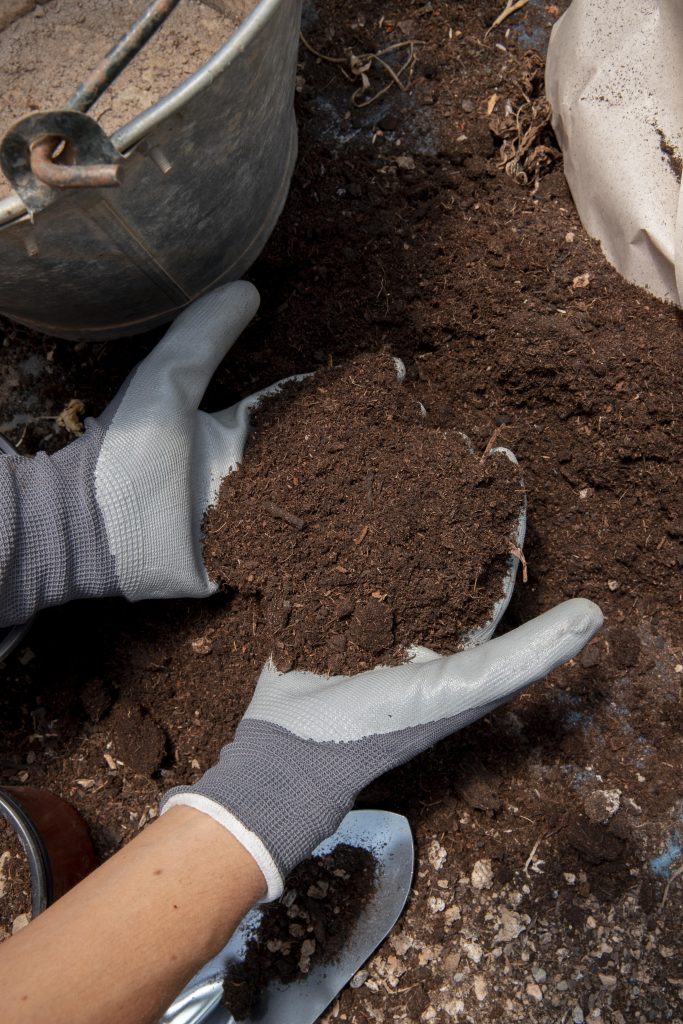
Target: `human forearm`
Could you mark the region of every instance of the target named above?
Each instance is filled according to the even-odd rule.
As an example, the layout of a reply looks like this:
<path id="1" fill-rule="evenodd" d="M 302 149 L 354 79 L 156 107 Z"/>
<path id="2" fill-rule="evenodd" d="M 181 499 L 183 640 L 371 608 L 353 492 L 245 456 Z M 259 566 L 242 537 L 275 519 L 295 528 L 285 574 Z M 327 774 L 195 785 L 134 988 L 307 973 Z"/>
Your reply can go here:
<path id="1" fill-rule="evenodd" d="M 243 916 L 265 893 L 264 879 L 255 862 L 231 834 L 206 815 L 186 807 L 173 808 L 20 933 L 0 946 L 0 990 L 3 994 L 3 1020 L 17 1024 L 135 1024 L 154 1024 L 195 972 L 221 949 Z"/>

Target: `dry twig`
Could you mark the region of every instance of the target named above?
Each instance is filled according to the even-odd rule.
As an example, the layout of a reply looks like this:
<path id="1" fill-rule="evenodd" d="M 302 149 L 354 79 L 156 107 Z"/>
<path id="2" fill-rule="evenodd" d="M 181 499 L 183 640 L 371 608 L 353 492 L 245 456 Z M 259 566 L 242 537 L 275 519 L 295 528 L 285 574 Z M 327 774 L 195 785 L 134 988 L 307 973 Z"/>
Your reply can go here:
<path id="1" fill-rule="evenodd" d="M 304 520 L 292 513 L 271 502 L 265 502 L 263 507 L 273 518 L 281 520 L 299 531 L 305 529 L 305 524 Z"/>
<path id="2" fill-rule="evenodd" d="M 524 585 L 528 582 L 528 572 L 527 563 L 522 549 L 515 545 L 512 545 L 510 549 L 511 554 L 518 558 L 522 565 L 522 577 Z"/>
<path id="3" fill-rule="evenodd" d="M 671 884 L 680 876 L 683 874 L 683 865 L 681 865 L 672 874 L 667 881 L 660 906 L 660 910 L 663 909 L 667 901 Z"/>
<path id="4" fill-rule="evenodd" d="M 501 24 L 510 16 L 523 8 L 530 0 L 514 0 L 516 2 L 508 3 L 504 10 L 499 14 L 484 35 L 484 39 L 486 39 L 490 32 Z"/>

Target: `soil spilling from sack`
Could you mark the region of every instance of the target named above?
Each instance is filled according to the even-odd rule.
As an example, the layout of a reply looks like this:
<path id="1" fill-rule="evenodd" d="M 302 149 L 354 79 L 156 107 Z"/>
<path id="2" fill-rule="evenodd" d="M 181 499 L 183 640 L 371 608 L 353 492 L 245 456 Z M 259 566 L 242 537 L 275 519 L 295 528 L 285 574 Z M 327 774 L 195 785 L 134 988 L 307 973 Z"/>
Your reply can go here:
<path id="1" fill-rule="evenodd" d="M 132 25 L 148 6 L 147 0 L 109 0 L 106 4 L 83 0 L 16 0 L 16 19 L 4 24 L 0 10 L 0 139 L 16 120 L 35 111 L 62 108 L 79 84 L 105 54 Z M 201 67 L 223 44 L 256 5 L 257 0 L 182 0 L 154 35 L 89 112 L 109 134 L 149 107 Z M 0 172 L 0 199 L 11 193 L 10 186 Z"/>
<path id="2" fill-rule="evenodd" d="M 31 914 L 31 881 L 28 860 L 15 832 L 4 818 L 0 817 L 0 942 L 29 922 Z"/>
<path id="3" fill-rule="evenodd" d="M 224 982 L 224 1002 L 237 1021 L 245 1019 L 270 983 L 288 984 L 302 979 L 317 964 L 332 964 L 351 939 L 359 917 L 375 895 L 377 863 L 369 850 L 341 843 L 329 854 L 311 858 L 303 863 L 289 876 L 285 890 L 280 900 L 267 906 L 257 929 L 247 942 L 244 960 L 227 970 Z"/>
<path id="4" fill-rule="evenodd" d="M 285 672 L 294 667 L 331 674 L 352 674 L 378 665 L 405 662 L 410 644 L 426 645 L 442 653 L 453 653 L 471 630 L 486 623 L 503 594 L 523 498 L 519 469 L 503 454 L 474 454 L 458 429 L 435 427 L 414 394 L 399 382 L 393 358 L 386 351 L 361 357 L 298 382 L 288 382 L 277 395 L 263 399 L 253 418 L 253 429 L 241 467 L 223 481 L 216 506 L 209 510 L 204 524 L 204 553 L 209 574 L 224 586 L 258 598 L 263 636 L 278 667 Z"/>

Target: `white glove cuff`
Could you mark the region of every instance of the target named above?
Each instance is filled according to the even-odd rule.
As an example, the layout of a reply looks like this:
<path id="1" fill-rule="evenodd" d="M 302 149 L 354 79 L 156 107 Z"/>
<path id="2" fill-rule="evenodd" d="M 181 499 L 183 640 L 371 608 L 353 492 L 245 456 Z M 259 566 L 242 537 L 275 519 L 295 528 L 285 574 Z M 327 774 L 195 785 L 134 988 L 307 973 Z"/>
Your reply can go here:
<path id="1" fill-rule="evenodd" d="M 201 794 L 185 792 L 169 796 L 160 806 L 160 814 L 164 813 L 174 806 L 189 806 L 209 816 L 233 835 L 254 859 L 263 875 L 267 886 L 267 893 L 260 902 L 264 903 L 274 901 L 280 897 L 284 889 L 284 881 L 273 859 L 260 838 L 249 830 L 222 805 Z"/>

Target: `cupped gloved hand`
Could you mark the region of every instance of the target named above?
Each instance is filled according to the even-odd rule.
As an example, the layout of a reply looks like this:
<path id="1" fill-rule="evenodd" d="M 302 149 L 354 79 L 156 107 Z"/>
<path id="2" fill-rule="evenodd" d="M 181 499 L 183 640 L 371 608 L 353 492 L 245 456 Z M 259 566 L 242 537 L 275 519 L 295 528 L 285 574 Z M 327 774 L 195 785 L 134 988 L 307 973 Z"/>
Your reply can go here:
<path id="1" fill-rule="evenodd" d="M 205 597 L 217 588 L 207 575 L 202 556 L 201 525 L 206 508 L 214 500 L 223 477 L 240 463 L 248 430 L 248 414 L 259 393 L 220 413 L 208 414 L 197 409 L 213 372 L 258 309 L 259 296 L 252 284 L 236 281 L 205 295 L 182 313 L 150 355 L 139 364 L 100 418 L 87 420 L 85 435 L 54 455 L 41 453 L 32 458 L 9 456 L 0 459 L 0 626 L 23 622 L 41 608 L 81 597 L 122 595 L 131 600 L 168 597 Z"/>
<path id="2" fill-rule="evenodd" d="M 562 604 L 509 633 L 453 655 L 441 657 L 422 650 L 419 658 L 403 665 L 369 671 L 353 677 L 324 677 L 299 671 L 281 674 L 270 664 L 263 669 L 251 703 L 231 743 L 223 748 L 219 760 L 195 786 L 172 789 L 162 802 L 162 812 L 181 803 L 208 814 L 230 831 L 254 857 L 267 881 L 267 900 L 279 897 L 286 875 L 322 841 L 336 830 L 361 789 L 372 780 L 491 711 L 580 652 L 602 624 L 601 610 L 589 600 L 575 599 Z"/>

